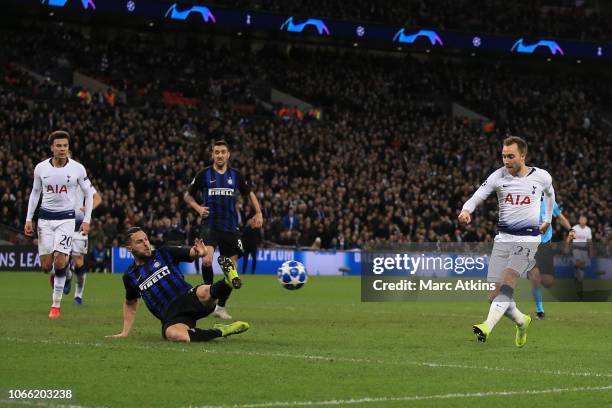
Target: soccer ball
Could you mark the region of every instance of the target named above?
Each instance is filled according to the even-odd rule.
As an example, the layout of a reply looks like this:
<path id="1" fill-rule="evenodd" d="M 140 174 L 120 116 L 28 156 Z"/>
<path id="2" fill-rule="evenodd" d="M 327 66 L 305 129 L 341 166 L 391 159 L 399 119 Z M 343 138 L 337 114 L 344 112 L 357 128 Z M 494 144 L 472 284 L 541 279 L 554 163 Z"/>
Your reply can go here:
<path id="1" fill-rule="evenodd" d="M 289 290 L 295 290 L 301 288 L 307 281 L 307 272 L 304 265 L 297 261 L 291 260 L 283 263 L 278 269 L 277 273 L 279 281 L 283 287 Z"/>

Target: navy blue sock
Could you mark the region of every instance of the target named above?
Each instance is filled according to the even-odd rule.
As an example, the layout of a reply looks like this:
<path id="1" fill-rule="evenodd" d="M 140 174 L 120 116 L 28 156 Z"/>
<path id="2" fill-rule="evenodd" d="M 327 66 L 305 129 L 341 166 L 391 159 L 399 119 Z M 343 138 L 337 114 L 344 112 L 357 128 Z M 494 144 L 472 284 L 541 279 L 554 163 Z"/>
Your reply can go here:
<path id="1" fill-rule="evenodd" d="M 505 285 L 505 284 L 500 287 L 500 294 L 502 294 L 506 296 L 507 298 L 512 299 L 513 297 L 513 295 L 514 289 L 508 285 Z"/>
<path id="2" fill-rule="evenodd" d="M 206 329 L 206 330 L 195 328 L 190 328 L 188 332 L 191 342 L 202 342 L 209 341 L 215 338 L 223 336 L 222 335 L 221 331 L 217 329 Z"/>
<path id="3" fill-rule="evenodd" d="M 211 266 L 207 266 L 203 264 L 202 267 L 202 272 L 203 282 L 208 285 L 212 285 L 214 280 L 212 264 Z"/>
<path id="4" fill-rule="evenodd" d="M 220 280 L 210 286 L 210 294 L 212 298 L 220 300 L 225 299 L 226 301 L 228 296 L 229 298 L 229 293 L 231 293 L 232 289 L 224 280 Z"/>
<path id="5" fill-rule="evenodd" d="M 218 299 L 218 305 L 221 307 L 225 307 L 227 301 L 232 292 L 233 288 L 230 287 L 228 293 Z"/>

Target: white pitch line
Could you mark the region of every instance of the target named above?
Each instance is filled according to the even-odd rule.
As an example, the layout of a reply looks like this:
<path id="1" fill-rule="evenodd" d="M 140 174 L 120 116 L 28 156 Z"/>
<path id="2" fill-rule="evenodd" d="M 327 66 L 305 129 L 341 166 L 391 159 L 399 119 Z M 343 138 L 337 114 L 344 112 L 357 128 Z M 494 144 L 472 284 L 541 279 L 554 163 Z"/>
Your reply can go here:
<path id="1" fill-rule="evenodd" d="M 248 404 L 201 406 L 189 406 L 186 408 L 263 408 L 284 407 L 307 406 L 344 405 L 374 403 L 415 401 L 428 400 L 439 400 L 461 398 L 477 398 L 503 396 L 524 395 L 536 395 L 556 393 L 573 392 L 603 391 L 612 390 L 612 384 L 607 386 L 591 387 L 556 388 L 537 390 L 499 391 L 473 392 L 469 393 L 456 393 L 429 395 L 423 395 L 392 397 L 368 397 L 348 399 L 327 400 L 315 401 L 311 400 L 301 401 L 279 401 Z"/>
<path id="2" fill-rule="evenodd" d="M 41 407 L 50 408 L 106 408 L 101 406 L 93 407 L 71 404 L 61 404 L 54 402 L 43 400 L 33 400 L 11 399 L 0 399 L 0 404 L 11 404 L 20 405 Z"/>
<path id="3" fill-rule="evenodd" d="M 180 352 L 203 352 L 222 355 L 227 354 L 232 355 L 279 358 L 285 358 L 334 362 L 343 362 L 348 363 L 405 366 L 415 366 L 431 368 L 450 368 L 502 372 L 525 373 L 543 375 L 606 378 L 612 378 L 612 373 L 602 373 L 586 371 L 580 372 L 557 370 L 538 370 L 518 369 L 490 366 L 481 366 L 451 363 L 425 362 L 411 361 L 407 360 L 403 361 L 357 358 L 300 354 L 223 350 L 202 348 L 198 350 L 195 345 L 180 347 L 176 347 L 145 345 L 130 345 L 124 346 L 120 344 L 121 339 L 111 339 L 107 342 L 94 342 L 62 341 L 39 339 L 33 340 L 10 337 L 0 337 L 0 340 L 32 344 L 49 344 L 73 346 L 98 347 L 116 346 L 120 349 L 157 350 Z"/>

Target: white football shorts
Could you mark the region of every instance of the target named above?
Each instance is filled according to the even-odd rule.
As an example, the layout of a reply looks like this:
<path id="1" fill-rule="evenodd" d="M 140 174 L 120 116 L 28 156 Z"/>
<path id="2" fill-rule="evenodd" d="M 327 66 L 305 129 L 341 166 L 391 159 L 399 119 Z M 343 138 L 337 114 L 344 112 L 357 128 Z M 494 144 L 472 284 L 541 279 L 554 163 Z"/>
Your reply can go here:
<path id="1" fill-rule="evenodd" d="M 56 251 L 70 256 L 72 249 L 72 244 L 75 225 L 75 219 L 52 220 L 40 219 L 38 221 L 38 245 L 39 255 L 45 255 L 50 254 Z"/>
<path id="2" fill-rule="evenodd" d="M 499 233 L 495 238 L 492 252 L 490 257 L 487 278 L 489 282 L 502 283 L 503 271 L 506 269 L 511 269 L 519 273 L 521 277 L 526 278 L 528 273 L 535 265 L 535 255 L 541 240 L 540 236 L 518 236 L 505 233 Z"/>

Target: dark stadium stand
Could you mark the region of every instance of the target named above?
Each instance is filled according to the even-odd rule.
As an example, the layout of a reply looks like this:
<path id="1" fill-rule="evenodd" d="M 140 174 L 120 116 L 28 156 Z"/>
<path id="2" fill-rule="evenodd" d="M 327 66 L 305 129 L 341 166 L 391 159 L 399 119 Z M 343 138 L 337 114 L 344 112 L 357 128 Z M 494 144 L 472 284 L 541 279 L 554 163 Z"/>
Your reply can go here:
<path id="1" fill-rule="evenodd" d="M 604 121 L 603 110 L 612 104 L 610 89 L 598 75 L 543 66 L 540 71 L 507 61 L 491 62 L 418 58 L 413 56 L 326 51 L 296 47 L 286 54 L 277 46 L 267 46 L 251 52 L 246 45 L 230 48 L 205 40 L 188 40 L 177 47 L 168 33 L 160 51 L 160 34 L 131 33 L 129 50 L 125 38 L 111 39 L 96 34 L 86 37 L 77 29 L 43 27 L 1 32 L 4 47 L 0 51 L 0 123 L 2 142 L 0 149 L 0 199 L 3 203 L 0 223 L 22 229 L 35 164 L 49 155 L 44 139 L 51 129 L 67 129 L 75 136 L 72 148 L 76 159 L 82 162 L 106 200 L 95 213 L 91 248 L 98 240 L 108 245 L 130 225 L 144 225 L 155 242 L 191 240 L 199 220 L 183 205 L 182 194 L 198 169 L 209 162 L 208 146 L 213 139 L 227 138 L 233 146 L 233 165 L 251 177 L 264 208 L 264 240 L 282 245 L 311 246 L 318 236 L 324 248 L 361 248 L 390 242 L 463 241 L 491 240 L 495 232 L 496 205 L 492 199 L 477 212 L 477 222 L 459 230 L 456 216 L 463 203 L 489 172 L 500 165 L 500 142 L 507 132 L 525 137 L 530 145 L 529 163 L 551 171 L 559 202 L 572 223 L 582 212 L 589 217 L 597 242 L 609 236 L 610 123 Z M 283 120 L 274 116 L 257 90 L 271 85 L 323 109 L 323 120 Z M 24 67 L 43 76 L 61 80 L 75 69 L 109 87 L 103 91 L 87 91 L 70 83 L 39 80 L 23 71 Z M 487 118 L 481 119 L 451 116 L 453 101 Z M 291 208 L 299 221 L 289 229 L 283 221 Z M 556 239 L 563 235 L 557 224 Z"/>

